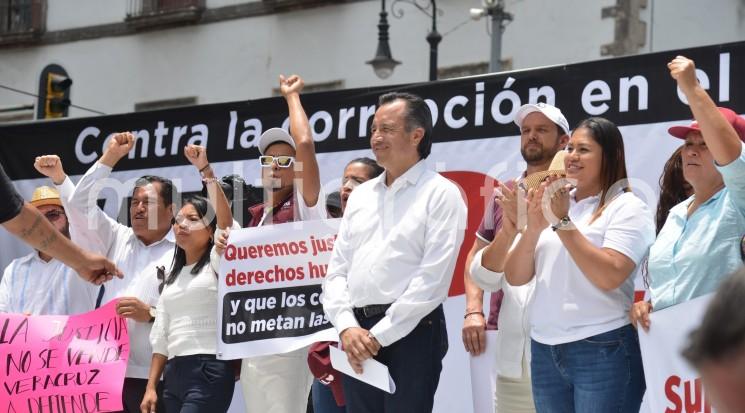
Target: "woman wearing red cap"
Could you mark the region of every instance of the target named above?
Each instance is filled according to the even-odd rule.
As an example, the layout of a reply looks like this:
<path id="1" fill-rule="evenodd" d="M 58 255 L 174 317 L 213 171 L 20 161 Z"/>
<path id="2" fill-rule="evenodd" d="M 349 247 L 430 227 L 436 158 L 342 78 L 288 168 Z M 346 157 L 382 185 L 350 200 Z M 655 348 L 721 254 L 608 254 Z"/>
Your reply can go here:
<path id="1" fill-rule="evenodd" d="M 670 134 L 685 141 L 682 153 L 684 178 L 693 186 L 693 196 L 672 208 L 664 225 L 650 251 L 648 265 L 648 275 L 650 283 L 651 302 L 638 302 L 631 310 L 632 324 L 640 322 L 646 330 L 650 324 L 648 315 L 652 308 L 657 310 L 713 292 L 722 280 L 741 266 L 740 241 L 745 231 L 745 138 L 745 120 L 729 109 L 717 107 L 696 79 L 694 62 L 679 55 L 668 64 L 671 75 L 687 98 L 696 121 L 687 127 L 679 126 L 668 129 Z"/>

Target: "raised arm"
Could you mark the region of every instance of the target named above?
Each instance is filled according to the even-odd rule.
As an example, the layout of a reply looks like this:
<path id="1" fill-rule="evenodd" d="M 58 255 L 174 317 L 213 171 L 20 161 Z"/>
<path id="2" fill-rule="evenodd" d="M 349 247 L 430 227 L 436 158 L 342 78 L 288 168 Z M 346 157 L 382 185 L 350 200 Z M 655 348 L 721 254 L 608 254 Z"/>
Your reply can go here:
<path id="1" fill-rule="evenodd" d="M 209 199 L 215 210 L 218 228 L 223 229 L 231 228 L 233 223 L 232 213 L 226 196 L 208 161 L 206 147 L 195 145 L 187 145 L 184 149 L 184 154 L 189 161 L 198 171 L 202 176 L 208 192 Z"/>
<path id="2" fill-rule="evenodd" d="M 63 196 L 62 201 L 72 229 L 72 235 L 82 237 L 86 243 L 91 243 L 91 248 L 106 255 L 113 244 L 119 232 L 127 229 L 127 227 L 119 223 L 104 213 L 96 204 L 98 193 L 107 181 L 117 189 L 122 183 L 109 178 L 113 168 L 120 159 L 127 155 L 134 145 L 134 137 L 130 132 L 113 134 L 103 155 L 86 173 L 78 182 L 71 196 Z M 121 194 L 121 191 L 114 191 Z"/>
<path id="3" fill-rule="evenodd" d="M 300 93 L 304 85 L 303 79 L 296 75 L 286 78 L 280 74 L 280 90 L 288 105 L 290 125 L 290 134 L 296 146 L 296 159 L 297 165 L 295 178 L 300 180 L 300 192 L 307 206 L 314 207 L 319 200 L 320 186 L 320 176 L 318 163 L 316 158 L 314 141 L 308 119 L 300 100 Z"/>
<path id="4" fill-rule="evenodd" d="M 686 97 L 694 117 L 698 123 L 704 140 L 715 161 L 721 166 L 727 165 L 740 157 L 742 150 L 742 144 L 735 130 L 719 111 L 716 105 L 706 91 L 697 81 L 694 61 L 682 56 L 678 56 L 668 64 L 671 77 L 675 79 L 679 87 Z"/>

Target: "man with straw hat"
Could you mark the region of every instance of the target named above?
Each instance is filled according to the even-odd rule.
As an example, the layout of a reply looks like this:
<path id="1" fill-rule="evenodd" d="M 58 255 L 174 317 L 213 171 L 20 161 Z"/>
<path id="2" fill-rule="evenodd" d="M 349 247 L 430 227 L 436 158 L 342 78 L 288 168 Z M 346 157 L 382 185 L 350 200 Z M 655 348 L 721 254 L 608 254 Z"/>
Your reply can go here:
<path id="1" fill-rule="evenodd" d="M 526 321 L 525 309 L 532 294 L 533 284 L 517 287 L 509 286 L 504 280 L 502 268 L 508 250 L 517 236 L 519 227 L 517 201 L 519 194 L 516 186 L 509 183 L 496 190 L 496 199 L 490 199 L 465 266 L 466 306 L 463 334 L 465 349 L 475 356 L 484 351 L 486 322 L 483 311 L 483 289 L 497 292 L 492 295 L 489 326 L 493 328 L 499 327 L 498 341 L 497 384 L 495 395 L 497 412 L 534 412 L 529 373 L 529 344 Z M 563 175 L 563 149 L 569 138 L 569 124 L 559 109 L 551 105 L 540 103 L 523 105 L 518 110 L 514 120 L 521 132 L 521 155 L 528 165 L 517 185 L 523 189 L 534 187 L 551 174 Z"/>
<path id="2" fill-rule="evenodd" d="M 40 315 L 69 315 L 94 310 L 98 287 L 85 281 L 76 274 L 74 270 L 46 253 L 37 250 L 32 253 L 12 261 L 5 270 L 0 285 L 0 312 Z M 61 233 L 69 239 L 69 224 L 57 190 L 46 186 L 42 186 L 35 189 L 30 203 Z"/>

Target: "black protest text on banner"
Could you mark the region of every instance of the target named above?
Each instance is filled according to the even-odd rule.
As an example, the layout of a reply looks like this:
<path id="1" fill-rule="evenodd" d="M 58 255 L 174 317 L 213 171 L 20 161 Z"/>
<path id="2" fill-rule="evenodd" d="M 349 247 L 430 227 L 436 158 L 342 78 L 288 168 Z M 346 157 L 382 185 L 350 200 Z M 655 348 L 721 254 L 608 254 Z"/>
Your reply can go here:
<path id="1" fill-rule="evenodd" d="M 113 305 L 78 316 L 27 316 L 15 314 L 0 315 L 0 413 L 44 413 L 48 412 L 85 413 L 117 410 L 121 409 L 121 392 L 129 351 L 126 321 L 116 315 Z"/>

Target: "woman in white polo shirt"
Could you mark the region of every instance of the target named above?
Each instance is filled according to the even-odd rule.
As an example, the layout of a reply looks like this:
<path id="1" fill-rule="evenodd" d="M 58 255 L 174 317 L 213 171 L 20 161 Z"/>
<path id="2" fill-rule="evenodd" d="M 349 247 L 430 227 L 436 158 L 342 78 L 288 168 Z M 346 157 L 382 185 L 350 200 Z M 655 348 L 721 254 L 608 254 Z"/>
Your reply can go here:
<path id="1" fill-rule="evenodd" d="M 638 338 L 626 315 L 633 301 L 633 274 L 654 240 L 654 225 L 651 212 L 643 202 L 632 193 L 627 181 L 622 135 L 614 123 L 602 118 L 588 118 L 575 128 L 567 147 L 565 162 L 567 177 L 576 187 L 554 177 L 528 193 L 528 223 L 520 239 L 509 254 L 505 266 L 505 276 L 510 285 L 523 285 L 535 278 L 535 289 L 531 312 L 531 371 L 534 401 L 538 412 L 638 412 L 645 387 Z"/>

